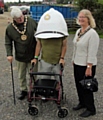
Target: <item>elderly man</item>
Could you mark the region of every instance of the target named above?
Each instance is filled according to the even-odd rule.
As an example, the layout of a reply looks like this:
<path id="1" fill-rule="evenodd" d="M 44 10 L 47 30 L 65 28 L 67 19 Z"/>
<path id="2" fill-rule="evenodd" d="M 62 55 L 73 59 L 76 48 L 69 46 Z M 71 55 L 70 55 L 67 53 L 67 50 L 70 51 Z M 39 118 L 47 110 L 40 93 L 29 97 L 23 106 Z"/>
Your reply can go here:
<path id="1" fill-rule="evenodd" d="M 6 30 L 5 37 L 5 44 L 7 55 L 7 60 L 11 63 L 13 60 L 13 44 L 14 42 L 15 54 L 15 58 L 17 63 L 18 75 L 18 76 L 20 80 L 20 88 L 21 92 L 19 97 L 18 98 L 19 100 L 23 100 L 27 95 L 27 86 L 26 75 L 27 69 L 29 72 L 31 65 L 31 61 L 34 57 L 34 53 L 37 41 L 36 43 L 36 41 L 34 35 L 35 32 L 37 27 L 37 23 L 32 19 L 30 17 L 24 16 L 19 8 L 15 7 L 11 9 L 11 15 L 13 19 L 13 22 L 9 24 Z M 37 65 L 35 68 L 35 71 L 37 71 Z"/>

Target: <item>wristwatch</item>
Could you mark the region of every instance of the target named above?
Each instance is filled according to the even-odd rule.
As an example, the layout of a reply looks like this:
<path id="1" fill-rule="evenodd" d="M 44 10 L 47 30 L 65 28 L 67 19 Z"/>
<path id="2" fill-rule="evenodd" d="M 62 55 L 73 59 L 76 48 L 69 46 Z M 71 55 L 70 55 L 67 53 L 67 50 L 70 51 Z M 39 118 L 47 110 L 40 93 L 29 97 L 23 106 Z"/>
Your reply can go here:
<path id="1" fill-rule="evenodd" d="M 90 65 L 87 65 L 87 68 L 91 68 Z"/>

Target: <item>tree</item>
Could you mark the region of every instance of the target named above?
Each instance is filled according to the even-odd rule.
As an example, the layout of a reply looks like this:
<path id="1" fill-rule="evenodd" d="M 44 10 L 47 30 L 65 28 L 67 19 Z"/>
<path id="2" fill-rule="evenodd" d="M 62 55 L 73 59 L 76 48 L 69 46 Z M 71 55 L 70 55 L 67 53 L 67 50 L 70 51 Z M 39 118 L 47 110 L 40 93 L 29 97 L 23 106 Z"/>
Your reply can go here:
<path id="1" fill-rule="evenodd" d="M 93 13 L 96 23 L 97 27 L 99 30 L 103 30 L 103 4 L 98 3 L 96 9 L 95 7 L 95 11 Z"/>
<path id="2" fill-rule="evenodd" d="M 19 0 L 19 3 L 21 3 L 21 0 Z"/>
<path id="3" fill-rule="evenodd" d="M 85 9 L 87 9 L 91 11 L 95 19 L 97 27 L 97 29 L 103 30 L 103 4 L 101 4 L 97 1 L 99 0 L 85 0 L 85 3 L 84 0 L 78 0 L 78 10 Z"/>
<path id="4" fill-rule="evenodd" d="M 93 11 L 95 7 L 98 2 L 98 0 L 85 0 L 85 3 L 84 0 L 78 0 L 78 5 L 80 10 L 85 8 L 86 9 L 90 9 L 88 10 Z"/>
<path id="5" fill-rule="evenodd" d="M 64 2 L 64 0 L 57 0 L 58 5 L 59 4 L 63 4 Z"/>
<path id="6" fill-rule="evenodd" d="M 63 3 L 66 4 L 67 4 L 69 0 L 64 0 Z"/>

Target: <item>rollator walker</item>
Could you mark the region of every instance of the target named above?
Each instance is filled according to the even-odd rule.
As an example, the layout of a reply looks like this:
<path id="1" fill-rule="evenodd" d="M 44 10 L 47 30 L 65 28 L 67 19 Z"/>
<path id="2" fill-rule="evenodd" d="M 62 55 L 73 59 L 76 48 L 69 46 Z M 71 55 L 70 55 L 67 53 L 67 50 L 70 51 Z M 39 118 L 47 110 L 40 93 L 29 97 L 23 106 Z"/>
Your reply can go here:
<path id="1" fill-rule="evenodd" d="M 58 108 L 57 112 L 57 116 L 61 118 L 63 118 L 67 116 L 68 114 L 68 109 L 66 107 L 62 107 L 61 104 L 61 102 L 65 99 L 66 101 L 66 95 L 64 94 L 63 87 L 62 78 L 63 66 L 64 65 L 60 64 L 60 74 L 57 74 L 49 72 L 33 72 L 33 67 L 35 67 L 33 63 L 32 66 L 32 68 L 30 70 L 30 87 L 28 93 L 28 100 L 29 104 L 28 113 L 33 116 L 38 115 L 39 111 L 38 107 L 37 106 L 32 104 L 33 100 L 35 105 L 35 101 L 36 101 L 40 100 L 41 102 L 48 101 L 55 101 L 55 104 L 56 102 Z M 58 81 L 55 79 L 39 79 L 35 80 L 34 77 L 34 76 L 38 76 L 37 75 L 55 76 L 59 76 L 59 81 Z"/>

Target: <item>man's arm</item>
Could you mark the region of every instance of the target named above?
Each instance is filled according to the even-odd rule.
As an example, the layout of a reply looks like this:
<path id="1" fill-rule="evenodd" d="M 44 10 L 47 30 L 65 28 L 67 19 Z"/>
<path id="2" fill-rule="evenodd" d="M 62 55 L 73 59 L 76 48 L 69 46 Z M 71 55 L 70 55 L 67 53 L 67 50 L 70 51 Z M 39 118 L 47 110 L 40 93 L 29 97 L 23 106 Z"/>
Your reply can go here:
<path id="1" fill-rule="evenodd" d="M 13 46 L 12 40 L 8 34 L 7 30 L 6 29 L 5 38 L 5 45 L 7 56 L 7 60 L 10 62 L 12 62 L 13 58 L 13 52 L 12 54 Z"/>
<path id="2" fill-rule="evenodd" d="M 34 58 L 35 59 L 31 60 L 31 64 L 32 63 L 34 62 L 36 65 L 37 60 L 41 50 L 41 43 L 38 39 L 37 41 L 36 47 L 35 51 Z"/>
<path id="3" fill-rule="evenodd" d="M 66 53 L 67 47 L 67 39 L 66 37 L 64 41 L 63 39 L 62 50 L 61 51 L 61 55 L 59 63 L 62 63 L 64 66 L 64 58 Z"/>
<path id="4" fill-rule="evenodd" d="M 63 57 L 64 59 L 67 48 L 67 37 L 64 41 L 63 39 L 63 43 L 61 53 L 61 59 Z"/>

